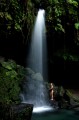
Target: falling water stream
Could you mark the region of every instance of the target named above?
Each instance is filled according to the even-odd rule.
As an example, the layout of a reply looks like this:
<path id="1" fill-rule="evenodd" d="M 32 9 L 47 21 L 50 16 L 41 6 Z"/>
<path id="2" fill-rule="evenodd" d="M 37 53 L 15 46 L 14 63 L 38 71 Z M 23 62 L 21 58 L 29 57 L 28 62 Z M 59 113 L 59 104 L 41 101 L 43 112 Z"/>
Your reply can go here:
<path id="1" fill-rule="evenodd" d="M 32 37 L 31 44 L 27 60 L 27 64 L 28 70 L 29 68 L 32 72 L 32 74 L 27 77 L 26 80 L 27 81 L 24 86 L 24 88 L 25 92 L 22 94 L 21 95 L 23 99 L 23 102 L 28 103 L 30 103 L 34 105 L 33 113 L 34 112 L 48 111 L 52 109 L 49 104 L 48 95 L 48 94 L 43 76 L 46 75 L 47 78 L 47 63 L 46 42 L 45 25 L 45 11 L 43 9 L 39 9 L 36 19 L 33 31 L 32 33 Z"/>
<path id="2" fill-rule="evenodd" d="M 40 9 L 38 12 L 35 23 L 34 28 L 32 34 L 32 39 L 30 48 L 28 56 L 27 60 L 28 58 L 27 63 L 28 67 L 33 68 L 31 69 L 37 72 L 41 73 L 41 75 L 43 75 L 46 67 L 47 66 L 46 62 L 47 58 L 46 53 L 47 55 L 46 41 L 45 26 L 45 11 Z"/>

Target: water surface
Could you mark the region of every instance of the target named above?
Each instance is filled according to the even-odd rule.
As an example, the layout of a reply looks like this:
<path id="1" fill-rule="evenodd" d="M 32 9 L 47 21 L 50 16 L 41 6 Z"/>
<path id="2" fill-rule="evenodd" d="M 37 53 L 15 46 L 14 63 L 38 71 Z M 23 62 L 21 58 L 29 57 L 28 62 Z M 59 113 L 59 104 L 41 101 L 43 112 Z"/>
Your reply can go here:
<path id="1" fill-rule="evenodd" d="M 79 112 L 76 112 L 72 110 L 59 110 L 57 111 L 50 111 L 38 113 L 33 113 L 32 115 L 32 119 L 30 120 L 79 120 Z"/>

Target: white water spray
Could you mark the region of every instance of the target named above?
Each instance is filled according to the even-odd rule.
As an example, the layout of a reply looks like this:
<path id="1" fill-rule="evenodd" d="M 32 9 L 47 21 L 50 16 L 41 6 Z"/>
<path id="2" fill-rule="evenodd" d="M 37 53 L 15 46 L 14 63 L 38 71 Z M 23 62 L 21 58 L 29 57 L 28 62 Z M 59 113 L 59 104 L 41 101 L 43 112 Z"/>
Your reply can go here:
<path id="1" fill-rule="evenodd" d="M 25 92 L 23 95 L 24 102 L 30 103 L 34 105 L 34 113 L 37 109 L 39 111 L 41 110 L 45 110 L 45 109 L 47 110 L 51 108 L 46 106 L 48 106 L 48 95 L 44 80 L 42 76 L 45 75 L 46 75 L 47 78 L 47 71 L 46 73 L 47 68 L 47 64 L 46 61 L 47 63 L 46 48 L 47 50 L 46 46 L 46 42 L 45 27 L 45 11 L 43 10 L 39 10 L 38 13 L 35 24 L 34 29 L 32 34 L 32 38 L 31 45 L 28 57 L 27 64 L 28 68 L 31 68 L 34 72 L 35 70 L 35 73 L 31 71 L 31 75 L 26 78 L 26 82 L 27 81 L 24 86 Z"/>

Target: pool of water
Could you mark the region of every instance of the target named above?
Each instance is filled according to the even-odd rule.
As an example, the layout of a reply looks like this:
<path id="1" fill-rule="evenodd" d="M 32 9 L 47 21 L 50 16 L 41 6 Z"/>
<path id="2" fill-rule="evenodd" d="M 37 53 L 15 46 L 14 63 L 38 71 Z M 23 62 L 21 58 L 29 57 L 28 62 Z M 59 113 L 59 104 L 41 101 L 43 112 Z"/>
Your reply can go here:
<path id="1" fill-rule="evenodd" d="M 78 112 L 71 110 L 65 110 L 61 109 L 63 110 L 55 110 L 57 111 L 51 110 L 52 111 L 48 110 L 50 111 L 40 112 L 36 112 L 35 114 L 35 111 L 32 115 L 32 116 L 31 120 L 79 120 L 79 112 Z"/>

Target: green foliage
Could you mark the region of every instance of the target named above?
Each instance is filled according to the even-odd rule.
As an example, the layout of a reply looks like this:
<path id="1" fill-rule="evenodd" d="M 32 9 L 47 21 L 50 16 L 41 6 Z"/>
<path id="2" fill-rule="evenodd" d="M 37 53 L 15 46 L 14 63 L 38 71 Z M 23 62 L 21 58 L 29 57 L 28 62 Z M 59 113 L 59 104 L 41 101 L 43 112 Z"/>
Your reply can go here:
<path id="1" fill-rule="evenodd" d="M 21 31 L 22 30 L 23 22 L 26 18 L 26 14 L 24 12 L 22 4 L 17 0 L 11 0 L 5 1 L 7 0 L 1 0 L 0 3 L 0 27 L 4 26 L 5 24 L 6 29 L 10 31 L 7 32 L 13 32 L 13 29 L 15 29 L 15 31 Z M 5 23 L 6 20 L 6 25 Z"/>
<path id="2" fill-rule="evenodd" d="M 64 32 L 65 32 L 65 31 L 61 24 L 57 24 L 57 26 L 55 28 L 56 32 L 58 30 Z"/>
<path id="3" fill-rule="evenodd" d="M 65 25 L 67 24 L 66 21 L 73 25 L 78 21 L 78 10 L 77 12 L 78 6 L 78 1 L 76 0 L 63 0 L 65 1 L 61 0 L 48 0 L 48 3 L 51 3 L 47 6 L 46 11 L 46 20 L 48 23 L 52 23 L 52 29 L 55 29 L 56 31 L 60 31 L 65 33 Z M 64 19 L 65 17 L 65 21 L 63 21 Z M 71 21 L 72 23 L 68 22 Z M 73 22 L 74 24 L 72 24 Z M 67 18 L 69 19 L 66 19 Z"/>
<path id="4" fill-rule="evenodd" d="M 78 31 L 79 29 L 79 22 L 75 23 L 75 27 Z"/>
<path id="5" fill-rule="evenodd" d="M 64 13 L 65 15 L 65 10 L 63 6 L 63 0 L 61 3 L 57 0 L 56 2 L 55 0 L 50 2 L 52 3 L 47 7 L 46 12 L 47 12 L 46 16 L 47 22 L 50 22 L 54 25 L 52 26 L 53 28 L 54 29 L 57 31 L 61 31 L 64 32 L 64 29 L 61 23 L 61 17 Z"/>
<path id="6" fill-rule="evenodd" d="M 79 61 L 79 57 L 75 55 L 69 54 L 64 54 L 62 57 L 65 59 L 63 60 L 68 60 L 75 61 Z"/>
<path id="7" fill-rule="evenodd" d="M 75 28 L 78 29 L 78 3 L 79 5 L 78 0 L 47 0 L 49 1 L 42 0 L 44 1 L 38 0 L 29 0 L 24 2 L 24 1 L 15 0 L 11 0 L 5 1 L 7 0 L 1 0 L 0 3 L 0 25 L 1 31 L 0 29 L 0 34 L 4 34 L 5 37 L 6 35 L 6 33 L 11 35 L 12 32 L 12 35 L 14 31 L 21 32 L 23 37 L 29 39 L 32 30 L 32 26 L 34 25 L 35 16 L 38 10 L 36 7 L 39 6 L 40 3 L 43 4 L 44 7 L 46 11 L 46 22 L 49 24 L 45 24 L 49 26 L 49 29 L 46 30 L 48 31 L 50 29 L 60 32 L 64 32 L 65 34 L 65 29 L 67 22 L 70 24 L 75 25 Z M 25 26 L 28 30 L 26 31 L 28 31 L 27 36 L 25 35 L 24 31 Z M 72 23 L 68 22 L 71 21 Z M 64 18 L 65 20 L 64 22 Z M 5 28 L 7 29 L 4 29 Z"/>
<path id="8" fill-rule="evenodd" d="M 76 7 L 78 6 L 78 2 L 75 0 L 67 0 L 68 3 Z"/>
<path id="9" fill-rule="evenodd" d="M 34 27 L 35 17 L 36 19 L 35 13 L 37 12 L 37 8 L 36 10 L 34 4 L 31 0 L 28 0 L 27 5 L 26 19 L 27 23 L 27 27 L 28 31 L 27 40 L 31 39 L 31 35 L 30 37 L 33 27 Z M 36 1 L 36 3 L 37 3 L 37 2 Z"/>
<path id="10" fill-rule="evenodd" d="M 0 29 L 1 27 L 0 32 L 1 39 L 5 39 L 7 40 L 10 36 L 10 38 L 12 37 L 13 39 L 13 36 L 16 36 L 16 38 L 19 33 L 20 35 L 20 37 L 21 35 L 23 39 L 22 40 L 23 44 L 26 43 L 27 40 L 30 39 L 30 35 L 32 30 L 32 26 L 34 23 L 35 14 L 34 13 L 34 6 L 31 0 L 26 1 L 20 0 L 1 0 L 0 3 Z M 5 37 L 2 37 L 3 36 Z"/>
<path id="11" fill-rule="evenodd" d="M 64 59 L 65 60 L 75 61 L 79 61 L 79 56 L 69 53 L 68 51 L 62 52 L 64 50 L 57 52 L 55 55 Z"/>
<path id="12" fill-rule="evenodd" d="M 12 18 L 10 14 L 7 13 L 9 12 L 5 12 L 5 16 L 6 20 L 11 20 L 12 22 Z"/>
<path id="13" fill-rule="evenodd" d="M 8 69 L 9 70 L 15 69 L 17 65 L 16 64 L 14 61 L 10 60 L 7 61 L 9 62 L 1 62 L 1 63 L 3 67 Z"/>
<path id="14" fill-rule="evenodd" d="M 15 103 L 19 102 L 20 98 L 19 100 L 19 94 L 21 91 L 19 90 L 21 90 L 19 85 L 20 85 L 23 78 L 25 74 L 25 70 L 24 67 L 21 66 L 16 64 L 14 61 L 10 60 L 6 61 L 8 62 L 1 62 L 2 67 L 1 65 L 0 70 L 0 102 L 2 103 L 11 104 L 9 103 L 14 103 L 15 101 Z"/>

